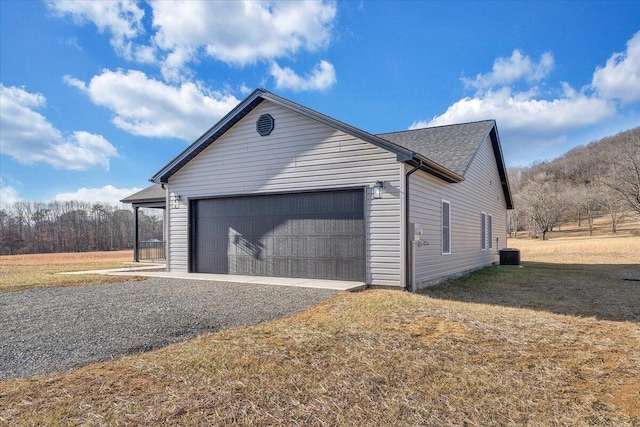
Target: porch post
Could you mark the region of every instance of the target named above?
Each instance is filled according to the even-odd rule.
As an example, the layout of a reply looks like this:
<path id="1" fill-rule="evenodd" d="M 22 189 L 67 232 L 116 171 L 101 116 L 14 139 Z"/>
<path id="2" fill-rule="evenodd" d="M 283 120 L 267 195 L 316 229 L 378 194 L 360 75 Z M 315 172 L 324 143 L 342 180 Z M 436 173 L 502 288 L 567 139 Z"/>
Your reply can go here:
<path id="1" fill-rule="evenodd" d="M 138 206 L 134 206 L 134 258 L 134 262 L 139 262 L 139 229 L 138 218 L 139 208 Z"/>

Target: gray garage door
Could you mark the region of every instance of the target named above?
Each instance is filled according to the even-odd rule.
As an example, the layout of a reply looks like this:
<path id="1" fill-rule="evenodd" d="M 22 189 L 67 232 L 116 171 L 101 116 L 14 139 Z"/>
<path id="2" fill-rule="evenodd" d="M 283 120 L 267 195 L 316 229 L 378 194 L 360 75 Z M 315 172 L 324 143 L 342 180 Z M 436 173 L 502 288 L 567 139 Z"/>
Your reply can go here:
<path id="1" fill-rule="evenodd" d="M 195 272 L 221 273 L 232 274 L 364 281 L 365 263 L 364 220 L 364 190 L 342 190 L 325 192 L 234 197 L 196 200 L 191 203 L 192 234 L 191 239 L 191 269 Z"/>

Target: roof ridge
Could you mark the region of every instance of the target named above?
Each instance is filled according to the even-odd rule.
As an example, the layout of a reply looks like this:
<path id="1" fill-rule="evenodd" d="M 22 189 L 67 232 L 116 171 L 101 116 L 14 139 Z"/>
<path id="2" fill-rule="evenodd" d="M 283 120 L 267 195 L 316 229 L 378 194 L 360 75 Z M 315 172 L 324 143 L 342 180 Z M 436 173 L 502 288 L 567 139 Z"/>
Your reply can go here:
<path id="1" fill-rule="evenodd" d="M 495 119 L 487 119 L 483 120 L 480 120 L 468 122 L 449 124 L 448 125 L 430 126 L 413 129 L 408 129 L 396 131 L 386 132 L 375 134 L 377 136 L 388 134 L 395 134 L 400 133 L 413 132 L 422 130 L 427 129 L 434 129 L 448 127 L 465 125 L 472 124 L 480 123 L 489 122 L 495 123 Z"/>

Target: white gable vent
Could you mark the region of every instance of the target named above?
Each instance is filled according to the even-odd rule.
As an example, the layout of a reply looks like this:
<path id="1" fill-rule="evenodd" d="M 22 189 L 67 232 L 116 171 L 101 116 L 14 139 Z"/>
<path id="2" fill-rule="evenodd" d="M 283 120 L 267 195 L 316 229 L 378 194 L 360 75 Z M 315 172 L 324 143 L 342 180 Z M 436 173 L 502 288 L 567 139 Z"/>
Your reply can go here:
<path id="1" fill-rule="evenodd" d="M 274 121 L 273 117 L 269 114 L 262 114 L 259 118 L 256 123 L 256 129 L 258 133 L 262 136 L 267 136 L 273 131 L 274 127 Z"/>

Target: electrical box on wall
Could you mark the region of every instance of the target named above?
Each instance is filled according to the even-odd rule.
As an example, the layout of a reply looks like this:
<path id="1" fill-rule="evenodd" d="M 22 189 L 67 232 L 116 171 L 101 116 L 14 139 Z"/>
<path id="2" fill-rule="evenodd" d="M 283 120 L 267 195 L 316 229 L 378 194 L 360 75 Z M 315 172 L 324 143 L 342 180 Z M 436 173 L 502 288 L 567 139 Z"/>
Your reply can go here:
<path id="1" fill-rule="evenodd" d="M 410 223 L 410 235 L 413 236 L 413 242 L 421 240 L 422 236 L 424 233 L 422 225 L 415 223 Z"/>

